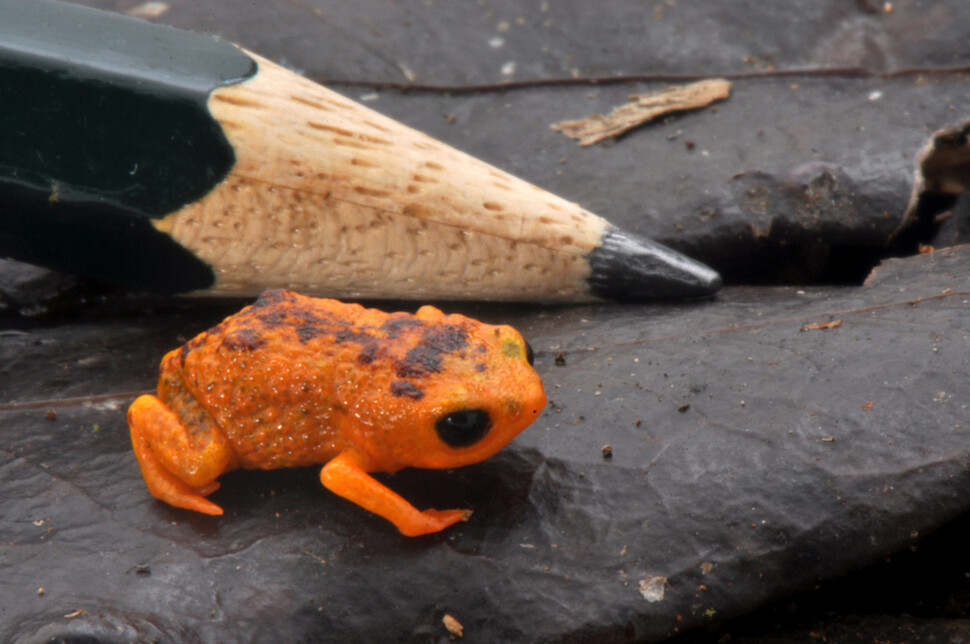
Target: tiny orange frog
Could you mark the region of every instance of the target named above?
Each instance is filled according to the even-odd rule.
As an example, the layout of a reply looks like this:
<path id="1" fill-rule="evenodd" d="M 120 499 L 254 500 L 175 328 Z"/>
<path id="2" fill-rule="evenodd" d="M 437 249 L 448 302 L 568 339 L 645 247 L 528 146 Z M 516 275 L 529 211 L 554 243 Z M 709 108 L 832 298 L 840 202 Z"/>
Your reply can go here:
<path id="1" fill-rule="evenodd" d="M 391 521 L 406 536 L 434 533 L 470 516 L 470 510 L 418 510 L 367 473 L 394 472 L 406 467 L 452 468 L 482 461 L 496 453 L 534 420 L 547 402 L 543 386 L 532 365 L 532 352 L 519 333 L 509 326 L 490 325 L 424 305 L 415 315 L 385 312 L 327 299 L 317 299 L 282 290 L 266 291 L 255 303 L 164 356 L 160 368 L 157 396 L 143 395 L 127 411 L 133 447 L 150 494 L 172 505 L 218 516 L 223 510 L 206 497 L 218 488 L 217 476 L 237 468 L 267 469 L 322 464 L 321 481 L 331 491 Z"/>

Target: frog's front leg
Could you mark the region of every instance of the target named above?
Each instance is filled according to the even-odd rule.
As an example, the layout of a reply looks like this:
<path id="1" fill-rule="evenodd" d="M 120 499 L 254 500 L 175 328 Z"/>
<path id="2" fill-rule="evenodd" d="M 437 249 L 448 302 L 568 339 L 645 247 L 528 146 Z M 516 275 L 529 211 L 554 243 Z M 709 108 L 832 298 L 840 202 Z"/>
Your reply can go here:
<path id="1" fill-rule="evenodd" d="M 363 470 L 348 453 L 344 452 L 326 464 L 321 471 L 321 480 L 323 485 L 335 493 L 374 513 L 379 515 L 390 521 L 406 536 L 416 536 L 437 532 L 457 522 L 468 519 L 473 513 L 469 510 L 438 510 L 430 509 L 422 512 L 415 508 L 402 497 L 380 483 Z"/>
<path id="2" fill-rule="evenodd" d="M 174 506 L 214 515 L 222 515 L 222 508 L 203 497 L 217 490 L 220 485 L 215 479 L 233 464 L 233 452 L 223 434 L 208 420 L 199 427 L 187 428 L 176 415 L 159 399 L 150 395 L 143 395 L 136 399 L 128 411 L 128 420 L 134 451 L 149 491 L 153 496 Z"/>

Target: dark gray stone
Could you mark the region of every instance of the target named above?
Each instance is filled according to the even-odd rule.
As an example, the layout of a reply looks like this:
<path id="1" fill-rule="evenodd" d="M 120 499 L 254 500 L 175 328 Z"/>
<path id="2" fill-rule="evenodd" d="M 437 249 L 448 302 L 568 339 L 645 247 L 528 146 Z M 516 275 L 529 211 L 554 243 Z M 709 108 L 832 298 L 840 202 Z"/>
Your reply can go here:
<path id="1" fill-rule="evenodd" d="M 450 613 L 466 627 L 464 641 L 596 641 L 653 640 L 750 610 L 762 602 L 889 555 L 965 510 L 970 487 L 967 361 L 968 246 L 887 263 L 863 289 L 730 289 L 708 305 L 602 306 L 538 310 L 470 305 L 466 313 L 516 323 L 531 340 L 551 402 L 537 423 L 491 461 L 451 472 L 405 471 L 387 480 L 420 507 L 472 507 L 473 520 L 430 538 L 411 539 L 320 487 L 315 469 L 232 473 L 213 499 L 228 511 L 217 519 L 167 507 L 149 498 L 130 450 L 123 410 L 138 390 L 152 388 L 158 355 L 227 314 L 227 307 L 180 306 L 118 321 L 92 319 L 0 337 L 0 373 L 8 401 L 0 410 L 5 442 L 0 457 L 4 542 L 0 551 L 0 639 L 30 641 L 87 634 L 101 641 L 143 638 L 253 641 L 348 639 L 439 640 L 447 636 L 440 618 Z M 640 591 L 641 583 L 664 598 L 650 603 Z M 842 321 L 828 330 L 811 326 Z"/>
<path id="2" fill-rule="evenodd" d="M 158 21 L 215 33 L 321 80 L 372 81 L 374 86 L 337 85 L 347 95 L 595 210 L 629 231 L 653 237 L 715 265 L 735 282 L 797 282 L 800 287 L 730 287 L 713 302 L 658 306 L 518 307 L 470 304 L 446 308 L 518 326 L 532 342 L 551 403 L 541 418 L 507 449 L 486 463 L 449 472 L 406 471 L 385 480 L 420 507 L 473 507 L 473 519 L 439 535 L 413 540 L 320 487 L 316 470 L 232 473 L 215 497 L 227 514 L 213 519 L 170 508 L 149 498 L 130 450 L 123 410 L 137 392 L 152 389 L 160 355 L 239 308 L 242 303 L 112 299 L 30 319 L 5 312 L 0 329 L 0 641 L 71 641 L 447 641 L 441 618 L 450 613 L 465 626 L 464 641 L 652 641 L 722 620 L 905 549 L 967 510 L 970 489 L 967 350 L 970 322 L 966 203 L 946 204 L 956 214 L 910 240 L 953 249 L 885 262 L 862 288 L 807 286 L 810 281 L 858 282 L 885 251 L 907 210 L 918 152 L 937 130 L 964 122 L 968 75 L 937 68 L 968 64 L 965 44 L 970 7 L 958 0 L 927 3 L 825 2 L 793 11 L 788 3 L 582 3 L 407 3 L 223 3 L 176 0 Z M 505 62 L 516 61 L 514 81 L 622 73 L 708 75 L 752 72 L 723 104 L 636 130 L 615 144 L 582 148 L 547 127 L 555 121 L 604 111 L 662 83 L 527 88 L 471 93 L 389 91 L 380 83 L 408 81 L 456 86 L 501 82 Z M 858 626 L 872 637 L 941 632 L 898 622 Z M 771 76 L 770 70 L 816 65 L 865 66 L 824 76 Z M 131 2 L 90 0 L 90 5 L 129 10 Z M 937 71 L 892 75 L 919 66 Z"/>

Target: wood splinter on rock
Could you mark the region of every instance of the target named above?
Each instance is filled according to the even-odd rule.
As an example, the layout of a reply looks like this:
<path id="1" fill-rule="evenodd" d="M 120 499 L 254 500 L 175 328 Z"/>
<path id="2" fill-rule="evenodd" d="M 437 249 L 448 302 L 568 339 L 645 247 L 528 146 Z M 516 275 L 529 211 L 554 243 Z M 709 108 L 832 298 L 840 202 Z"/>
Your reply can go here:
<path id="1" fill-rule="evenodd" d="M 729 97 L 731 85 L 726 79 L 712 79 L 681 86 L 672 86 L 659 91 L 646 94 L 634 94 L 629 97 L 634 101 L 617 107 L 608 115 L 595 114 L 578 120 L 562 121 L 551 125 L 553 129 L 579 141 L 581 146 L 588 146 L 610 138 L 614 139 L 629 131 L 661 116 L 676 112 L 697 109 Z"/>
<path id="2" fill-rule="evenodd" d="M 443 624 L 452 636 L 463 637 L 464 633 L 464 626 L 455 618 L 449 614 L 445 614 L 442 619 Z"/>

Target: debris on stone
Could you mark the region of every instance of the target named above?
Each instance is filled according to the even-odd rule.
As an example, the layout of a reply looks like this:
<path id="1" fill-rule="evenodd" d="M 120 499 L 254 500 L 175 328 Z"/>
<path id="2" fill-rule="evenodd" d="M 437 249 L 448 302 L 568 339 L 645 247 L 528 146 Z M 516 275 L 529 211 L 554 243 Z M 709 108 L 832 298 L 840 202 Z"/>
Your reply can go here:
<path id="1" fill-rule="evenodd" d="M 716 101 L 726 99 L 730 96 L 731 83 L 723 79 L 711 79 L 680 86 L 672 86 L 656 92 L 631 95 L 632 102 L 616 107 L 609 115 L 595 114 L 576 120 L 559 122 L 552 125 L 553 129 L 579 141 L 580 146 L 588 146 L 610 138 L 615 139 L 633 129 L 666 114 L 702 108 Z"/>

